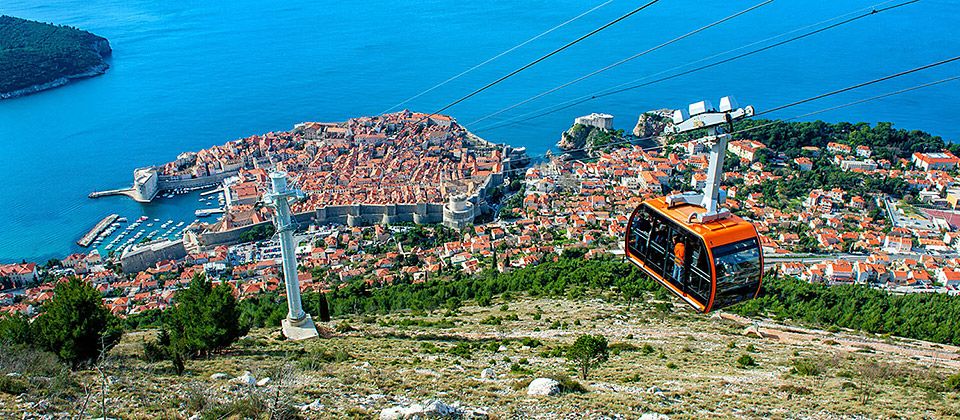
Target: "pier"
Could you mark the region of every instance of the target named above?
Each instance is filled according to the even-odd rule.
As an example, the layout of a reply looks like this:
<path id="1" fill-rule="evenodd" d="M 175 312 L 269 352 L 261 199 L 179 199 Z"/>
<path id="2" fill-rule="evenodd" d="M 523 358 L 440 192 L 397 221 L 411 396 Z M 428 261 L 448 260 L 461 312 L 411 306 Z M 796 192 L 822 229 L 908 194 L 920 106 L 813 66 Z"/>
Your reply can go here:
<path id="1" fill-rule="evenodd" d="M 83 247 L 89 247 L 96 239 L 101 232 L 102 232 L 119 218 L 118 214 L 110 214 L 104 218 L 99 222 L 79 240 L 78 239 L 77 244 Z"/>
<path id="2" fill-rule="evenodd" d="M 123 195 L 131 198 L 138 202 L 150 202 L 149 198 L 146 200 L 139 196 L 136 191 L 132 188 L 125 188 L 121 189 L 117 189 L 101 191 L 96 191 L 92 192 L 87 196 L 90 198 L 98 198 L 116 195 Z"/>
<path id="3" fill-rule="evenodd" d="M 225 212 L 225 210 L 221 208 L 215 208 L 213 209 L 199 209 L 195 211 L 195 216 L 200 217 L 205 217 L 216 214 L 221 214 Z"/>
<path id="4" fill-rule="evenodd" d="M 224 191 L 223 187 L 222 186 L 215 189 L 209 191 L 205 191 L 200 193 L 200 196 L 206 196 L 222 192 Z"/>

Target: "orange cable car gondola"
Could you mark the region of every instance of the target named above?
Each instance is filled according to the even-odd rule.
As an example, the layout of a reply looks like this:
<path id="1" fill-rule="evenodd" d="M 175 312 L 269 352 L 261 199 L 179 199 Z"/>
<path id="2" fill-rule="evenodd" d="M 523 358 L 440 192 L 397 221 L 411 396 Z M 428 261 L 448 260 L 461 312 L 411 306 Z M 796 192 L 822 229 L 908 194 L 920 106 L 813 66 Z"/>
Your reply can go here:
<path id="1" fill-rule="evenodd" d="M 689 119 L 682 110 L 674 114 L 675 132 L 705 129 L 711 134 L 701 140 L 712 148 L 704 193 L 685 193 L 645 200 L 634 211 L 628 221 L 624 247 L 626 258 L 698 311 L 704 313 L 730 306 L 757 296 L 762 281 L 763 259 L 758 232 L 751 223 L 717 207 L 722 198 L 719 188 L 724 156 L 730 135 L 722 132 L 722 126 L 732 127 L 732 120 L 753 115 L 753 107 L 737 108 L 733 99 L 726 97 L 721 99 L 720 111 L 715 110 L 707 101 L 692 104 L 689 108 Z"/>

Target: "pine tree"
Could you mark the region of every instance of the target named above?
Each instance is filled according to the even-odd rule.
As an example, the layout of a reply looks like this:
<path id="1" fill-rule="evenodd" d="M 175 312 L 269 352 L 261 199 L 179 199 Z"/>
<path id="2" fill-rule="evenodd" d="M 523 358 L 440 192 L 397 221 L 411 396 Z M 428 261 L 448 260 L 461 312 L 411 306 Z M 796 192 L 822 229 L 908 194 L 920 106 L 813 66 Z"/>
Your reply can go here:
<path id="1" fill-rule="evenodd" d="M 318 297 L 319 301 L 319 317 L 321 322 L 329 322 L 331 318 L 328 303 L 326 297 L 326 293 L 320 292 Z"/>
<path id="2" fill-rule="evenodd" d="M 568 349 L 566 353 L 567 359 L 579 369 L 581 379 L 586 380 L 590 370 L 599 366 L 608 359 L 607 339 L 601 335 L 581 335 Z"/>
<path id="3" fill-rule="evenodd" d="M 79 278 L 73 277 L 64 282 L 60 283 L 55 287 L 53 298 L 42 307 L 43 311 L 36 321 L 33 327 L 37 344 L 56 354 L 64 361 L 75 367 L 94 361 L 101 355 L 101 349 L 109 350 L 119 341 L 122 331 L 118 321 L 103 304 L 100 292 Z"/>
<path id="4" fill-rule="evenodd" d="M 219 351 L 229 346 L 248 331 L 240 323 L 240 311 L 230 286 L 224 283 L 215 287 L 202 275 L 197 275 L 192 279 L 188 288 L 178 292 L 175 297 L 176 305 L 164 312 L 164 325 L 160 343 L 179 374 L 183 372 L 185 361 L 193 357 L 204 356 L 214 351 Z"/>

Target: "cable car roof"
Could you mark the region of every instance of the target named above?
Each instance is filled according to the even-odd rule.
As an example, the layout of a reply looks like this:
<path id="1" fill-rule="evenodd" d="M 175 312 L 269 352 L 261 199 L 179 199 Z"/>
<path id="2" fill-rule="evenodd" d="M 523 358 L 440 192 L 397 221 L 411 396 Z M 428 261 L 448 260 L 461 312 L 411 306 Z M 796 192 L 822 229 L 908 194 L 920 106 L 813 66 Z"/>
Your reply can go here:
<path id="1" fill-rule="evenodd" d="M 670 207 L 666 203 L 665 197 L 658 197 L 643 201 L 660 213 L 672 219 L 693 233 L 703 238 L 708 246 L 712 248 L 717 246 L 757 237 L 757 232 L 753 225 L 739 217 L 732 214 L 724 218 L 704 223 L 689 222 L 693 213 L 704 211 L 703 207 L 686 203 Z"/>

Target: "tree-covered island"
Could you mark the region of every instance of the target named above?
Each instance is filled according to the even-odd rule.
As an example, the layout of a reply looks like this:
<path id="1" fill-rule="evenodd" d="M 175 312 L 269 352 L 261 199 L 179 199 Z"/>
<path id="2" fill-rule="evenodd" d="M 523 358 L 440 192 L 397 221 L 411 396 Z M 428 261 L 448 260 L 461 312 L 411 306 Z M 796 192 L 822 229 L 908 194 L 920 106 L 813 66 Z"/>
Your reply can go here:
<path id="1" fill-rule="evenodd" d="M 73 27 L 44 23 L 3 15 L 0 19 L 0 99 L 9 99 L 64 85 L 72 79 L 95 76 L 104 73 L 110 66 L 103 60 L 112 53 L 107 39 Z"/>

